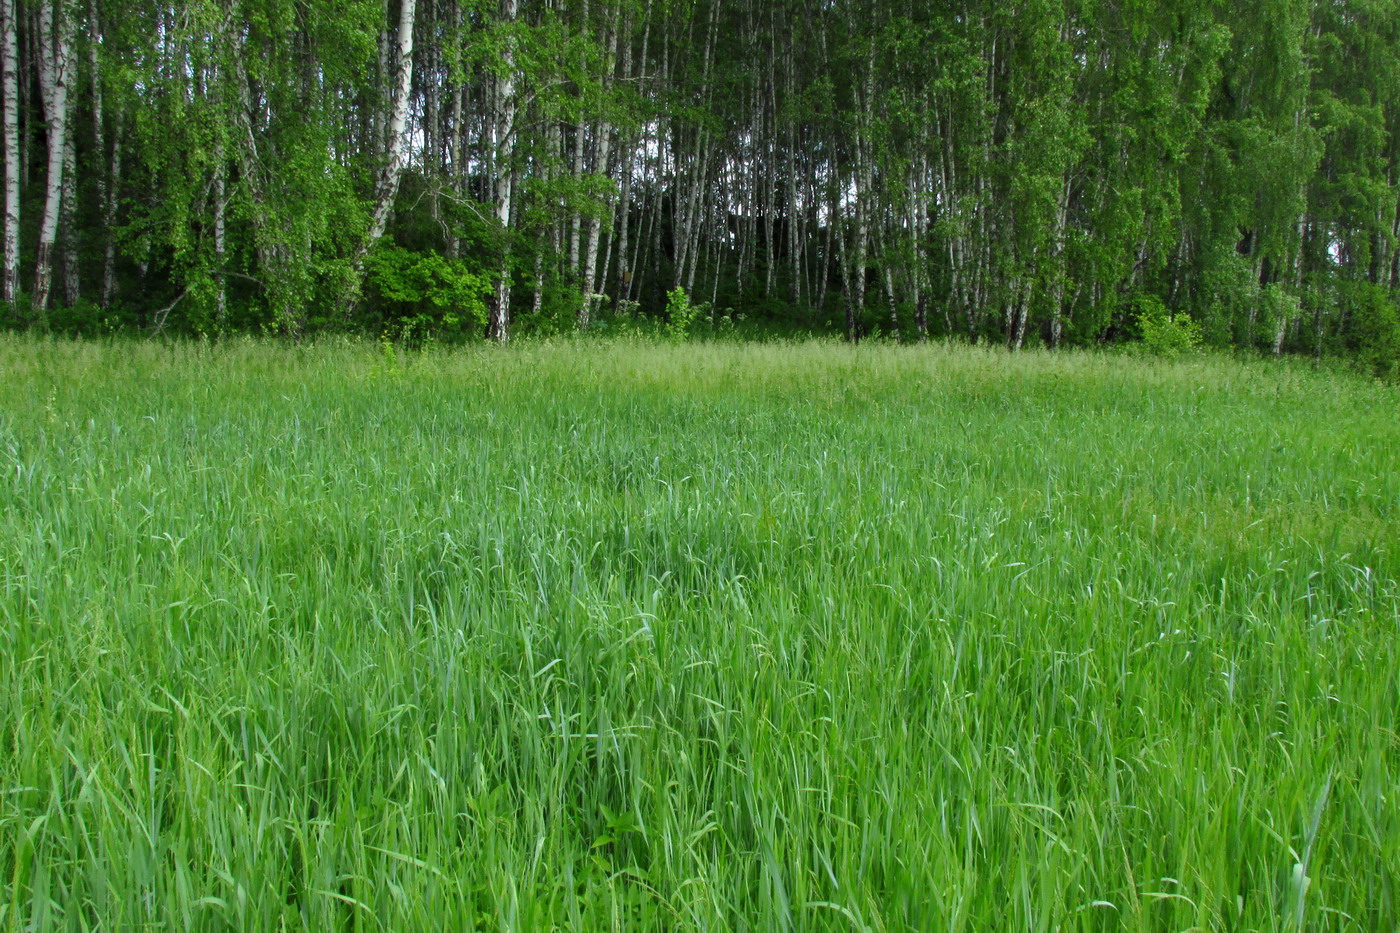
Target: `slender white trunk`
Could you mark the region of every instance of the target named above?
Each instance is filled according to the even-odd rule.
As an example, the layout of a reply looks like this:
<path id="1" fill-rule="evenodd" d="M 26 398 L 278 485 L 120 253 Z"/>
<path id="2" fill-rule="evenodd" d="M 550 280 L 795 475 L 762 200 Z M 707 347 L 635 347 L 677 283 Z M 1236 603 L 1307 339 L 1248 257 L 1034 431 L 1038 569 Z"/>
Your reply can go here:
<path id="1" fill-rule="evenodd" d="M 387 23 L 391 9 L 390 0 L 381 0 L 382 7 L 380 20 L 381 26 L 378 37 L 378 51 L 376 87 L 382 88 L 390 82 L 392 38 Z M 388 149 L 388 125 L 383 108 L 375 108 L 373 117 L 372 136 L 372 155 L 378 161 Z"/>
<path id="2" fill-rule="evenodd" d="M 621 155 L 625 162 L 623 169 L 623 178 L 618 215 L 618 231 L 616 239 L 617 259 L 617 275 L 615 280 L 614 297 L 615 303 L 626 299 L 630 282 L 629 248 L 631 203 L 633 186 L 635 147 L 634 143 L 625 143 Z"/>
<path id="3" fill-rule="evenodd" d="M 1071 188 L 1071 180 L 1066 174 L 1057 206 L 1055 225 L 1052 240 L 1052 273 L 1054 277 L 1051 299 L 1051 348 L 1058 348 L 1062 337 L 1064 324 L 1064 286 L 1067 275 L 1065 249 Z"/>
<path id="4" fill-rule="evenodd" d="M 544 255 L 542 250 L 536 252 L 534 260 L 534 289 L 532 305 L 532 314 L 537 316 L 543 308 L 545 275 L 544 270 Z"/>
<path id="5" fill-rule="evenodd" d="M 892 265 L 886 262 L 883 271 L 883 276 L 886 294 L 886 298 L 890 313 L 890 335 L 897 339 L 900 335 L 900 330 L 898 310 L 898 303 Z"/>
<path id="6" fill-rule="evenodd" d="M 864 313 L 866 285 L 866 270 L 870 233 L 870 217 L 869 202 L 873 187 L 873 155 L 871 151 L 871 107 L 874 90 L 874 75 L 875 61 L 873 48 L 867 64 L 860 101 L 861 113 L 857 124 L 856 141 L 857 164 L 855 197 L 856 231 L 851 282 L 852 286 L 847 321 L 849 339 L 857 340 Z"/>
<path id="7" fill-rule="evenodd" d="M 3 84 L 3 123 L 4 179 L 3 270 L 0 274 L 0 300 L 13 303 L 17 293 L 19 254 L 20 214 L 20 157 L 18 115 L 18 64 L 16 9 L 16 0 L 0 0 L 0 30 L 3 34 L 3 40 L 0 44 L 0 80 Z"/>
<path id="8" fill-rule="evenodd" d="M 401 0 L 397 37 L 396 81 L 386 136 L 387 151 L 376 189 L 374 211 L 366 239 L 360 250 L 361 263 L 371 246 L 383 235 L 392 212 L 394 200 L 398 190 L 406 155 L 406 126 L 410 101 L 413 67 L 413 37 L 416 0 Z"/>
<path id="9" fill-rule="evenodd" d="M 214 243 L 215 261 L 221 273 L 224 271 L 226 252 L 226 214 L 227 200 L 226 183 L 227 167 L 221 145 L 216 151 L 215 157 L 216 163 L 213 191 L 214 205 Z M 215 323 L 221 327 L 227 318 L 227 278 L 222 274 L 218 276 L 215 294 Z"/>
<path id="10" fill-rule="evenodd" d="M 692 293 L 699 263 L 700 251 L 703 242 L 700 238 L 707 211 L 704 201 L 705 194 L 709 189 L 709 175 L 711 163 L 708 135 L 705 135 L 706 144 L 701 147 L 699 153 L 700 164 L 691 199 L 691 220 L 688 226 L 690 233 L 690 245 L 688 252 L 690 264 L 685 283 L 686 293 Z"/>
<path id="11" fill-rule="evenodd" d="M 69 105 L 68 92 L 71 75 L 71 52 L 74 24 L 63 0 L 50 0 L 39 14 L 39 66 L 42 97 L 47 125 L 48 170 L 44 212 L 42 217 L 36 261 L 33 296 L 35 309 L 42 313 L 47 307 L 51 288 L 53 258 L 60 218 Z"/>
<path id="12" fill-rule="evenodd" d="M 614 293 L 614 304 L 631 298 L 632 264 L 634 260 L 630 241 L 631 231 L 631 212 L 638 143 L 638 137 L 632 134 L 623 146 L 623 182 L 619 210 L 619 222 L 617 238 L 617 272 Z M 635 75 L 632 68 L 633 58 L 629 28 L 627 41 L 624 47 L 624 72 L 630 80 L 641 82 L 647 66 L 650 40 L 653 0 L 647 0 L 644 17 L 640 54 L 636 59 L 637 65 Z M 642 246 L 639 242 L 634 252 L 640 252 Z"/>
<path id="13" fill-rule="evenodd" d="M 1389 283 L 1391 288 L 1400 288 L 1400 249 L 1392 248 L 1391 255 L 1390 279 Z M 1392 243 L 1400 242 L 1400 200 L 1395 206 L 1394 221 L 1392 227 Z"/>
<path id="14" fill-rule="evenodd" d="M 1022 349 L 1027 331 L 1033 279 L 1029 274 L 1024 280 L 1018 294 L 1017 303 L 1017 318 L 1015 334 L 1012 349 L 1018 351 Z"/>
<path id="15" fill-rule="evenodd" d="M 460 198 L 467 173 L 465 168 L 467 136 L 464 123 L 464 101 L 466 82 L 463 70 L 461 42 L 453 40 L 450 44 L 452 62 L 450 72 L 453 85 L 449 128 L 450 162 L 449 189 Z M 461 252 L 460 227 L 454 224 L 449 235 L 446 249 L 449 258 L 456 258 Z M 461 2 L 454 2 L 452 6 L 453 20 L 457 35 L 462 35 L 465 20 Z"/>
<path id="16" fill-rule="evenodd" d="M 915 164 L 907 194 L 910 207 L 909 226 L 913 247 L 913 267 L 911 271 L 910 280 L 913 296 L 916 333 L 920 343 L 927 341 L 927 293 L 924 282 L 927 260 L 925 231 L 927 210 L 921 201 L 922 193 L 926 188 L 929 178 L 925 154 L 921 153 Z M 925 153 L 927 149 L 927 139 L 925 139 Z"/>
<path id="17" fill-rule="evenodd" d="M 501 73 L 497 80 L 495 99 L 497 106 L 494 136 L 496 178 L 494 195 L 496 215 L 503 241 L 501 263 L 497 276 L 494 299 L 489 312 L 489 329 L 491 338 L 503 344 L 509 340 L 511 283 L 511 246 L 509 238 L 515 178 L 513 152 L 517 111 L 514 36 L 508 36 L 503 49 Z M 503 0 L 501 7 L 502 20 L 509 28 L 516 20 L 519 0 Z"/>
<path id="18" fill-rule="evenodd" d="M 574 208 L 570 221 L 569 248 L 569 266 L 571 275 L 579 275 L 583 222 L 582 212 Z M 585 167 L 585 143 L 586 135 L 584 122 L 578 122 L 575 132 L 572 175 L 576 186 L 580 186 Z"/>
<path id="19" fill-rule="evenodd" d="M 598 288 L 597 263 L 603 217 L 596 215 L 590 220 L 581 283 L 583 294 L 583 305 L 580 311 L 580 320 L 587 321 L 590 316 L 592 304 L 596 301 Z M 603 175 L 608 171 L 611 152 L 613 129 L 604 118 L 598 122 L 597 133 L 598 138 L 595 171 Z M 617 55 L 618 30 L 615 26 L 611 31 L 608 62 L 610 67 Z M 612 87 L 611 69 L 604 80 L 605 92 Z"/>
<path id="20" fill-rule="evenodd" d="M 575 208 L 571 212 L 569 236 L 569 274 L 577 280 L 581 273 L 581 257 L 583 226 L 583 216 L 581 211 Z M 580 185 L 586 164 L 587 123 L 581 116 L 576 125 L 573 148 L 572 174 L 576 186 Z M 582 0 L 579 22 L 579 30 L 582 35 L 587 36 L 589 32 L 590 0 Z M 588 318 L 586 313 L 580 316 L 580 326 L 584 327 L 588 326 Z M 581 290 L 586 293 L 589 288 L 588 283 L 580 282 Z M 582 58 L 579 63 L 582 69 L 587 70 L 586 58 Z"/>
<path id="21" fill-rule="evenodd" d="M 675 166 L 674 179 L 674 200 L 673 215 L 675 254 L 675 286 L 682 286 L 690 245 L 690 197 L 691 185 L 682 181 L 682 148 L 678 132 L 673 128 L 671 147 Z M 702 139 L 704 132 L 703 127 L 699 132 Z"/>
<path id="22" fill-rule="evenodd" d="M 804 297 L 801 249 L 802 245 L 800 226 L 800 214 L 797 194 L 795 144 L 793 125 L 789 122 L 786 129 L 786 147 L 788 156 L 787 187 L 786 191 L 788 227 L 788 256 L 791 268 L 791 291 L 794 309 L 802 309 Z M 792 86 L 789 82 L 789 95 Z"/>

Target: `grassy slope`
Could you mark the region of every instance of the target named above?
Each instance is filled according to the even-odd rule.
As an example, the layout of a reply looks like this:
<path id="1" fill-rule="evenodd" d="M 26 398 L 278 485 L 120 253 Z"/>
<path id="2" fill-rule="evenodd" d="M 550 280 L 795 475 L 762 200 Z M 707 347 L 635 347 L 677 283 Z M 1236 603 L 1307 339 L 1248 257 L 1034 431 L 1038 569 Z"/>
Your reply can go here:
<path id="1" fill-rule="evenodd" d="M 1400 391 L 1301 371 L 1208 359 L 1171 365 L 1108 357 L 820 345 L 745 347 L 530 346 L 390 360 L 371 349 L 52 344 L 0 337 L 0 930 L 102 927 L 378 929 L 1145 929 L 1395 929 L 1400 913 Z"/>

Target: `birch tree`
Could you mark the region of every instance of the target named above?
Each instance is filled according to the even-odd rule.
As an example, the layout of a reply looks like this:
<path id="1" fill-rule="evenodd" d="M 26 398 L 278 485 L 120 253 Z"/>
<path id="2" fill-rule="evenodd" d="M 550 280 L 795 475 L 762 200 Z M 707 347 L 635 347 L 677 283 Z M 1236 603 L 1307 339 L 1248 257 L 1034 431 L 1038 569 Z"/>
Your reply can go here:
<path id="1" fill-rule="evenodd" d="M 414 28 L 417 0 L 400 0 L 393 71 L 394 83 L 387 104 L 387 118 L 383 122 L 385 126 L 385 155 L 374 193 L 373 209 L 367 233 L 358 258 L 361 263 L 370 248 L 383 236 L 393 210 L 404 167 L 408 142 L 408 118 L 413 77 Z"/>
<path id="2" fill-rule="evenodd" d="M 496 77 L 494 97 L 496 104 L 492 131 L 495 169 L 494 190 L 495 217 L 501 237 L 501 258 L 496 273 L 493 298 L 489 310 L 488 330 L 490 338 L 504 345 L 510 338 L 510 303 L 512 287 L 512 248 L 510 232 L 515 186 L 514 150 L 518 104 L 516 97 L 516 39 L 513 28 L 518 15 L 518 0 L 501 0 L 501 18 L 504 29 L 500 64 Z"/>
<path id="3" fill-rule="evenodd" d="M 47 309 L 52 282 L 53 260 L 58 233 L 63 192 L 69 109 L 69 85 L 72 78 L 72 45 L 76 22 L 66 0 L 46 0 L 37 12 L 38 67 L 41 98 L 47 128 L 46 141 L 48 156 L 44 204 L 37 248 L 32 296 L 35 309 L 41 314 Z"/>
<path id="4" fill-rule="evenodd" d="M 0 271 L 0 300 L 12 304 L 16 299 L 19 273 L 20 197 L 19 79 L 18 74 L 17 11 L 16 0 L 0 0 L 0 103 L 3 107 L 4 198 L 3 243 L 3 267 Z"/>

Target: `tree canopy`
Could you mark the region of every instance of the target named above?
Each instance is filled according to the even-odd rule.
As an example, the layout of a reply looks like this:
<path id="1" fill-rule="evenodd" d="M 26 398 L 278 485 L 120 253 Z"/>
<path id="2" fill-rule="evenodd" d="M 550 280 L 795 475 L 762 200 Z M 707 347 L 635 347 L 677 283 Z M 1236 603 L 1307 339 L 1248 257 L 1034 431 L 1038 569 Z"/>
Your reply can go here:
<path id="1" fill-rule="evenodd" d="M 4 37 L 5 291 L 9 324 L 79 332 L 124 328 L 192 333 L 353 331 L 469 339 L 575 328 L 617 314 L 663 315 L 673 289 L 756 322 L 916 339 L 934 336 L 1007 343 L 1084 344 L 1137 337 L 1143 322 L 1189 316 L 1209 343 L 1282 352 L 1353 355 L 1380 371 L 1395 371 L 1400 338 L 1400 5 L 1391 0 L 951 0 L 183 0 L 0 0 Z"/>

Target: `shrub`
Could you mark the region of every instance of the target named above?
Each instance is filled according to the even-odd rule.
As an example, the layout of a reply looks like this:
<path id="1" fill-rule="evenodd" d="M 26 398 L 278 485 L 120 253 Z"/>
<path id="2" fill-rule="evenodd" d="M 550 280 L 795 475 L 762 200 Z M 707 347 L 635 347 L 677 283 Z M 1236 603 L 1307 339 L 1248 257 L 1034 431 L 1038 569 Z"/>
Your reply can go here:
<path id="1" fill-rule="evenodd" d="M 402 339 L 437 339 L 456 340 L 479 332 L 486 322 L 487 312 L 485 299 L 491 285 L 486 277 L 469 271 L 462 260 L 445 258 L 433 252 L 416 252 L 392 245 L 382 245 L 373 252 L 367 262 L 367 284 L 371 296 L 383 316 L 384 331 Z"/>
<path id="2" fill-rule="evenodd" d="M 1142 296 L 1137 299 L 1137 322 L 1141 335 L 1143 348 L 1148 352 L 1158 356 L 1173 357 L 1198 350 L 1204 340 L 1200 325 L 1184 312 L 1171 313 L 1158 298 L 1151 296 Z"/>
<path id="3" fill-rule="evenodd" d="M 693 304 L 685 289 L 680 285 L 667 294 L 665 337 L 674 342 L 682 342 L 688 337 L 692 327 L 699 317 L 708 311 L 708 304 Z"/>
<path id="4" fill-rule="evenodd" d="M 1359 281 L 1341 289 L 1339 295 L 1345 315 L 1343 337 L 1345 346 L 1363 368 L 1379 378 L 1400 379 L 1400 308 L 1386 288 Z"/>

